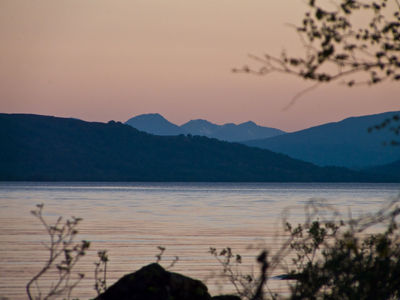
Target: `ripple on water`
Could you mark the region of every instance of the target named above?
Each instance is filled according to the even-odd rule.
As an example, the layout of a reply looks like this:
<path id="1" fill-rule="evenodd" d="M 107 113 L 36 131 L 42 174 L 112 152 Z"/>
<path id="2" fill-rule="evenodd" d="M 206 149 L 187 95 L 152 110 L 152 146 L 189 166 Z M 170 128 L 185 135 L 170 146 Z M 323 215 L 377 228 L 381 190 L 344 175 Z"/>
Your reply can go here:
<path id="1" fill-rule="evenodd" d="M 109 283 L 113 282 L 126 273 L 131 272 L 148 263 L 154 262 L 160 245 L 167 247 L 162 262 L 166 267 L 177 255 L 180 259 L 174 270 L 206 281 L 212 293 L 232 287 L 223 282 L 219 284 L 212 275 L 219 273 L 221 267 L 208 252 L 210 246 L 219 248 L 230 246 L 237 252 L 243 255 L 243 268 L 250 272 L 255 264 L 254 259 L 261 247 L 267 247 L 277 252 L 283 239 L 280 227 L 283 209 L 290 207 L 288 218 L 295 223 L 304 220 L 304 207 L 311 198 L 321 198 L 346 213 L 349 208 L 355 213 L 375 211 L 386 199 L 398 195 L 400 184 L 357 184 L 239 183 L 0 183 L 0 296 L 6 296 L 13 300 L 26 299 L 24 286 L 45 260 L 47 254 L 42 245 L 48 238 L 37 220 L 29 213 L 37 203 L 45 203 L 45 217 L 53 221 L 59 216 L 78 216 L 84 219 L 80 227 L 80 238 L 92 241 L 91 248 L 79 264 L 79 271 L 85 272 L 87 276 L 74 294 L 82 299 L 93 297 L 93 265 L 99 249 L 108 249 L 110 259 L 109 268 Z"/>

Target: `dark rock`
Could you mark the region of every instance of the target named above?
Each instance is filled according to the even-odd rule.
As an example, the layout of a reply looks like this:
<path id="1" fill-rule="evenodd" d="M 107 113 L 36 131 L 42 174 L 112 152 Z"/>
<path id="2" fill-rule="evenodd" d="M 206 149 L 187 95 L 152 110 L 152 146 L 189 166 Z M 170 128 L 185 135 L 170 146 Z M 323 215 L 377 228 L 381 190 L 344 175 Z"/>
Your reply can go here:
<path id="1" fill-rule="evenodd" d="M 212 297 L 212 300 L 241 300 L 241 298 L 237 296 L 233 295 L 219 295 L 221 296 L 216 296 Z"/>
<path id="2" fill-rule="evenodd" d="M 208 292 L 207 288 L 201 281 L 189 278 L 180 274 L 169 272 L 163 269 L 159 264 L 154 263 L 144 267 L 133 273 L 126 275 L 109 288 L 102 294 L 98 296 L 95 300 L 181 300 L 211 300 L 211 296 Z"/>

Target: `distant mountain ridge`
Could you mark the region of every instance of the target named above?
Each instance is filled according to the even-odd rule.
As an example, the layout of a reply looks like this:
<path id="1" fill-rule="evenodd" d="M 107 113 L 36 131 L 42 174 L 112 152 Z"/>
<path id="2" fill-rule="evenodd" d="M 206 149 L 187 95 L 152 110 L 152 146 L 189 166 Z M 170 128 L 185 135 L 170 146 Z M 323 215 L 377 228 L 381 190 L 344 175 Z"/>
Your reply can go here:
<path id="1" fill-rule="evenodd" d="M 186 132 L 176 125 L 170 122 L 158 113 L 152 114 L 144 114 L 133 117 L 126 121 L 125 124 L 129 125 L 137 129 L 151 134 L 160 135 L 174 135 L 185 134 Z"/>
<path id="2" fill-rule="evenodd" d="M 171 135 L 188 134 L 204 136 L 230 142 L 239 142 L 254 139 L 266 138 L 276 136 L 285 133 L 284 131 L 278 129 L 260 126 L 251 121 L 245 122 L 237 125 L 232 123 L 228 123 L 223 125 L 218 125 L 202 119 L 192 120 L 180 126 L 174 124 L 165 119 L 164 117 L 157 113 L 155 114 L 143 114 L 131 118 L 127 121 L 125 123 L 137 129 L 151 134 L 160 135 Z"/>
<path id="3" fill-rule="evenodd" d="M 390 126 L 379 130 L 368 132 L 368 128 L 382 123 L 386 119 L 390 118 L 394 115 L 399 115 L 399 111 L 356 117 L 347 118 L 339 122 L 329 123 L 290 133 L 270 138 L 242 142 L 249 146 L 257 147 L 288 155 L 291 157 L 316 164 L 322 166 L 337 166 L 358 169 L 388 164 L 400 159 L 400 146 L 384 146 L 394 139 L 400 139 L 400 137 L 395 135 L 389 130 Z"/>
<path id="4" fill-rule="evenodd" d="M 75 119 L 23 114 L 0 114 L 0 180 L 57 181 L 225 181 L 320 182 L 393 181 L 391 178 L 372 174 L 351 171 L 343 168 L 329 167 L 320 167 L 266 150 L 248 147 L 237 143 L 230 143 L 198 136 L 157 136 L 145 133 L 122 123 L 111 121 L 107 123 L 89 122 Z"/>

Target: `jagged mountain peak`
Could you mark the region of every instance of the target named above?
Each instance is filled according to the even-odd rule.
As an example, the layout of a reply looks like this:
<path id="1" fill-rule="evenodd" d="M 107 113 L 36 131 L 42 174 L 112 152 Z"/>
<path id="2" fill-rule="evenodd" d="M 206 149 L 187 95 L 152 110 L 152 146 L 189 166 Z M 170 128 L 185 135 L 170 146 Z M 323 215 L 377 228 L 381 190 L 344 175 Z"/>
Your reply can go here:
<path id="1" fill-rule="evenodd" d="M 255 122 L 251 121 L 246 121 L 248 122 L 244 122 L 238 125 L 239 126 L 247 126 L 251 127 L 258 126 Z"/>
<path id="2" fill-rule="evenodd" d="M 254 139 L 270 137 L 285 133 L 278 129 L 260 126 L 252 121 L 248 121 L 240 124 L 228 123 L 222 125 L 218 125 L 204 119 L 197 119 L 191 120 L 179 126 L 172 123 L 159 114 L 143 114 L 130 119 L 125 123 L 137 129 L 153 134 L 162 135 L 171 135 L 188 134 L 204 136 L 232 142 L 239 142 Z"/>
<path id="3" fill-rule="evenodd" d="M 156 113 L 150 113 L 148 114 L 144 114 L 133 117 L 124 123 L 129 125 L 139 130 L 149 133 L 157 135 L 177 135 L 187 133 L 178 126 L 170 122 L 166 119 L 160 114 Z"/>

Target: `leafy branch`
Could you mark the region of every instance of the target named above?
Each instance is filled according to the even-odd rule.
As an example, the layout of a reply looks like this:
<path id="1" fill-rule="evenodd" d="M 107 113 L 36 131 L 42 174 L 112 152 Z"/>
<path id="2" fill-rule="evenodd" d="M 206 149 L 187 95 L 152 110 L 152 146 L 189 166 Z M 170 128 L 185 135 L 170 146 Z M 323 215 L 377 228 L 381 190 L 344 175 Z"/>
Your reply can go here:
<path id="1" fill-rule="evenodd" d="M 373 85 L 388 80 L 400 81 L 400 8 L 392 10 L 388 0 L 372 1 L 342 0 L 336 5 L 334 10 L 316 4 L 317 0 L 309 0 L 308 5 L 310 9 L 304 16 L 301 25 L 295 27 L 299 34 L 305 50 L 305 55 L 301 57 L 289 56 L 284 50 L 278 58 L 267 53 L 263 56 L 249 55 L 252 59 L 262 65 L 257 69 L 253 69 L 247 66 L 232 71 L 237 72 L 242 72 L 260 75 L 265 75 L 275 72 L 290 74 L 308 80 L 320 83 L 327 83 L 339 79 L 343 79 L 345 84 L 350 87 L 361 84 Z M 351 18 L 360 10 L 370 18 L 368 24 L 356 27 L 357 22 Z M 365 74 L 368 78 L 361 79 L 355 74 Z"/>
<path id="2" fill-rule="evenodd" d="M 350 213 L 347 220 L 342 220 L 338 211 L 332 206 L 316 200 L 311 201 L 305 206 L 306 218 L 304 223 L 293 226 L 284 219 L 284 230 L 287 236 L 279 249 L 272 255 L 264 249 L 257 258 L 260 268 L 260 272 L 257 278 L 252 275 L 243 275 L 237 267 L 241 262 L 228 246 L 219 252 L 214 248 L 210 248 L 210 252 L 223 267 L 223 275 L 228 277 L 235 288 L 238 295 L 243 299 L 253 300 L 272 299 L 284 299 L 288 297 L 278 293 L 274 293 L 268 285 L 270 277 L 274 270 L 282 270 L 286 273 L 273 278 L 286 280 L 290 291 L 288 299 L 398 299 L 400 295 L 400 279 L 399 275 L 400 265 L 400 235 L 398 221 L 400 214 L 400 196 L 390 201 L 374 214 L 367 214 L 353 219 Z M 375 230 L 368 231 L 374 226 Z"/>
<path id="3" fill-rule="evenodd" d="M 101 250 L 97 252 L 99 260 L 99 261 L 95 263 L 95 272 L 94 270 L 95 283 L 94 288 L 97 293 L 97 295 L 99 295 L 107 290 L 107 262 L 109 261 L 107 253 L 107 250 Z"/>

